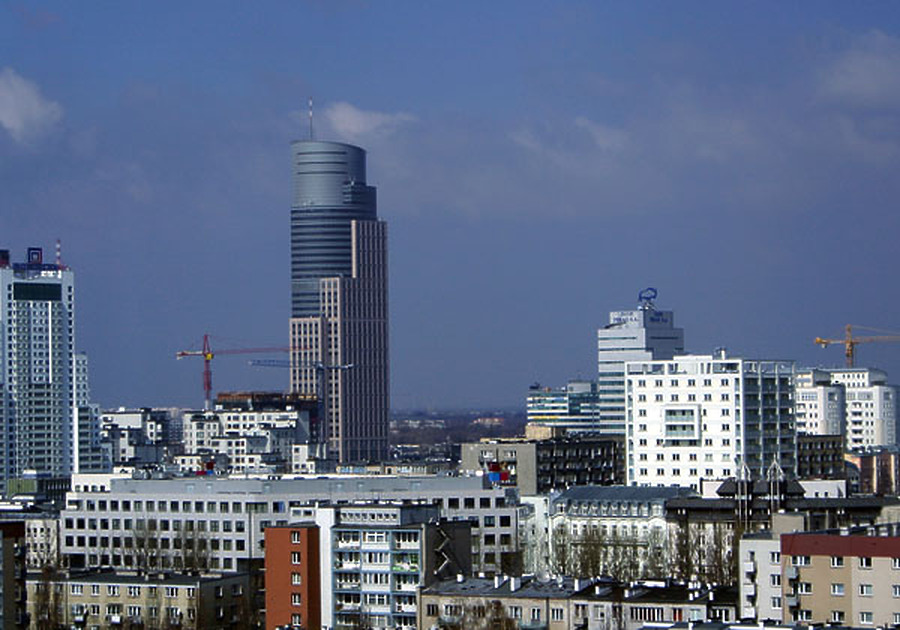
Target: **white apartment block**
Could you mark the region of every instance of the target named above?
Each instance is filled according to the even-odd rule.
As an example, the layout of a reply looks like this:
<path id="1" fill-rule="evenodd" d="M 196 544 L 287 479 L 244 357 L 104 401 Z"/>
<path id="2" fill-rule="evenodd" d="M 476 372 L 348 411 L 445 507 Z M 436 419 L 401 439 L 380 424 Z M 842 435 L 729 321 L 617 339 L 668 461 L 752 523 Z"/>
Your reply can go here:
<path id="1" fill-rule="evenodd" d="M 839 435 L 845 433 L 845 388 L 841 385 L 832 383 L 831 375 L 828 370 L 812 369 L 798 372 L 795 377 L 795 419 L 798 433 L 821 435 Z"/>
<path id="2" fill-rule="evenodd" d="M 500 572 L 504 555 L 518 552 L 517 506 L 505 489 L 486 487 L 481 477 L 431 477 L 339 476 L 293 479 L 247 479 L 206 476 L 168 479 L 124 479 L 100 474 L 95 484 L 82 477 L 67 496 L 66 507 L 61 514 L 61 553 L 67 565 L 73 569 L 107 567 L 118 569 L 156 568 L 165 569 L 182 567 L 201 560 L 204 566 L 213 571 L 239 571 L 248 559 L 263 559 L 263 532 L 266 527 L 288 525 L 293 510 L 318 504 L 363 501 L 422 501 L 440 505 L 442 518 L 472 521 L 472 564 L 475 571 Z"/>
<path id="3" fill-rule="evenodd" d="M 798 432 L 814 434 L 845 434 L 847 450 L 859 449 L 897 444 L 897 387 L 887 384 L 887 374 L 882 370 L 867 368 L 845 368 L 841 369 L 810 369 L 798 373 L 796 382 L 795 409 Z"/>
<path id="4" fill-rule="evenodd" d="M 724 479 L 748 472 L 762 479 L 774 461 L 789 475 L 796 470 L 796 434 L 793 415 L 793 363 L 786 361 L 760 361 L 729 357 L 722 351 L 716 355 L 685 355 L 662 361 L 630 362 L 626 364 L 627 434 L 627 484 L 632 485 L 678 485 L 699 489 L 701 479 Z"/>

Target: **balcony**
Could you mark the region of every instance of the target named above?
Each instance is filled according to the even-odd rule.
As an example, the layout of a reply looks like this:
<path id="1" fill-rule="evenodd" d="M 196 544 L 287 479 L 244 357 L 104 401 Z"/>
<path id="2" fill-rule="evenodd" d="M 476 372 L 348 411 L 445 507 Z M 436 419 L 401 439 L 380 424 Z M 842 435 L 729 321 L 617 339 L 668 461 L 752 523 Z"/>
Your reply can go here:
<path id="1" fill-rule="evenodd" d="M 742 588 L 743 593 L 749 597 L 752 597 L 756 595 L 756 584 L 745 584 Z"/>
<path id="2" fill-rule="evenodd" d="M 745 561 L 743 564 L 743 569 L 746 574 L 755 574 L 757 569 L 756 566 L 756 562 L 751 560 L 752 561 Z"/>
<path id="3" fill-rule="evenodd" d="M 340 549 L 355 548 L 355 549 L 360 547 L 360 541 L 357 539 L 338 539 L 336 542 L 336 546 Z"/>
<path id="4" fill-rule="evenodd" d="M 799 578 L 799 568 L 795 566 L 790 566 L 785 569 L 785 575 L 786 579 L 791 580 L 795 580 Z"/>
<path id="5" fill-rule="evenodd" d="M 547 630 L 548 626 L 547 621 L 535 620 L 522 620 L 518 622 L 518 628 L 521 630 Z"/>
<path id="6" fill-rule="evenodd" d="M 419 541 L 401 541 L 395 540 L 394 543 L 393 548 L 399 550 L 412 550 L 419 551 Z"/>
<path id="7" fill-rule="evenodd" d="M 417 607 L 415 603 L 396 603 L 394 611 L 397 613 L 402 613 L 413 614 L 417 613 Z"/>
<path id="8" fill-rule="evenodd" d="M 407 563 L 399 563 L 392 566 L 392 570 L 395 572 L 418 573 L 419 569 L 419 565 L 415 564 Z"/>

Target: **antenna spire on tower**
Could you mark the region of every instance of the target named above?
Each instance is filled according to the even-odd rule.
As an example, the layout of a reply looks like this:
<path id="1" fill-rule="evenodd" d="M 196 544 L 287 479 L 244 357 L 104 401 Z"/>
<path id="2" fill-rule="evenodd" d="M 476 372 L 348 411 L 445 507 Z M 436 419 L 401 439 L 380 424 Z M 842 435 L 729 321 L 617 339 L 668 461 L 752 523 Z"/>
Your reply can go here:
<path id="1" fill-rule="evenodd" d="M 310 96 L 308 100 L 309 132 L 309 140 L 314 140 L 313 114 L 313 100 Z"/>

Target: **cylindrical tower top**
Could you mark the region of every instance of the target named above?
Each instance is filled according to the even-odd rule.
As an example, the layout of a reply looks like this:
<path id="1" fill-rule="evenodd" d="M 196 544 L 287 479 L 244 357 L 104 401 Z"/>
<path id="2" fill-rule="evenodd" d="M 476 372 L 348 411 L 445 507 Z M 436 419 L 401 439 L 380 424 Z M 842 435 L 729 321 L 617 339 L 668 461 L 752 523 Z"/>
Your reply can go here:
<path id="1" fill-rule="evenodd" d="M 366 179 L 366 152 L 361 148 L 343 143 L 324 141 L 298 140 L 291 143 L 293 169 L 294 207 L 311 206 L 344 206 L 343 186 L 349 181 L 364 186 Z"/>

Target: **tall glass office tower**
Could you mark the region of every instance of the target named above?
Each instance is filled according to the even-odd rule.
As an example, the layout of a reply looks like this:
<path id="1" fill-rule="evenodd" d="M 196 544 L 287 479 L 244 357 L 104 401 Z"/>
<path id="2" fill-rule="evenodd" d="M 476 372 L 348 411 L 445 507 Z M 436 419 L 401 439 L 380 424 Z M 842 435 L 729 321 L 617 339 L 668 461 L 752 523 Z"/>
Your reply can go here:
<path id="1" fill-rule="evenodd" d="M 342 462 L 361 461 L 383 461 L 387 456 L 389 393 L 386 223 L 377 218 L 376 188 L 366 185 L 366 153 L 362 148 L 342 143 L 317 141 L 292 142 L 293 196 L 291 215 L 291 389 L 296 393 L 316 394 L 322 398 L 322 417 L 318 437 L 328 445 L 330 454 Z"/>

